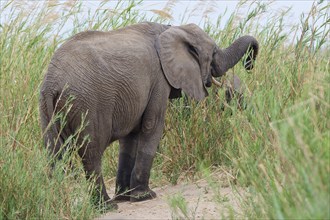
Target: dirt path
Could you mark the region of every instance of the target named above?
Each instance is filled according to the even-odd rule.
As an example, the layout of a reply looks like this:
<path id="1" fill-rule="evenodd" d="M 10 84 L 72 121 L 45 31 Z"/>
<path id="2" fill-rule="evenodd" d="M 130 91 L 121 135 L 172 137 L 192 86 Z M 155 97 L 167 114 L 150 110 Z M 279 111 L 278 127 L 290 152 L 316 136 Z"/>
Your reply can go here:
<path id="1" fill-rule="evenodd" d="M 117 211 L 107 213 L 97 219 L 99 220 L 110 219 L 170 219 L 174 218 L 189 219 L 219 219 L 228 216 L 230 212 L 228 207 L 231 207 L 234 212 L 234 216 L 238 215 L 240 209 L 238 203 L 238 198 L 234 194 L 233 190 L 229 187 L 224 187 L 220 188 L 212 187 L 205 180 L 201 180 L 194 183 L 181 184 L 174 186 L 167 186 L 153 189 L 157 194 L 157 199 L 134 203 L 127 202 L 119 203 L 119 207 Z M 170 201 L 181 201 L 181 204 L 187 204 L 187 213 L 185 216 L 182 211 L 177 210 L 177 211 L 170 208 Z"/>

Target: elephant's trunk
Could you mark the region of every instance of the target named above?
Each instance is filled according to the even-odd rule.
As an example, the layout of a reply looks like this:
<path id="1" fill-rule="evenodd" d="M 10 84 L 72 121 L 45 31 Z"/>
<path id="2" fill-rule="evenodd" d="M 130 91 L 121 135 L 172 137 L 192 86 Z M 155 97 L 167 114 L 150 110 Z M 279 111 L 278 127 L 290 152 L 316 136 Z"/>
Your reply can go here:
<path id="1" fill-rule="evenodd" d="M 241 37 L 235 41 L 234 41 L 232 45 L 225 49 L 224 50 L 218 49 L 214 56 L 214 60 L 213 65 L 214 70 L 212 73 L 213 76 L 217 77 L 221 76 L 226 73 L 227 70 L 231 68 L 238 63 L 240 59 L 245 55 L 243 54 L 249 53 L 244 63 L 244 65 L 247 70 L 251 70 L 253 67 L 253 61 L 255 60 L 258 53 L 258 42 L 254 37 L 246 35 L 246 36 Z"/>

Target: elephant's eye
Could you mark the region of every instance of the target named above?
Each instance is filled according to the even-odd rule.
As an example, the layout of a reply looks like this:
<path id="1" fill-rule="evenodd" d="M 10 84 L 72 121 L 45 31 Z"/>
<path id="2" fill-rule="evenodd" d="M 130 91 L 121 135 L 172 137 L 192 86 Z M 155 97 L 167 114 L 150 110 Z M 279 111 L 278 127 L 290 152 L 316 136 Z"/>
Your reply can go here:
<path id="1" fill-rule="evenodd" d="M 217 49 L 216 46 L 213 50 L 213 52 L 212 56 L 213 56 L 217 53 Z"/>
<path id="2" fill-rule="evenodd" d="M 194 55 L 197 60 L 198 58 L 198 53 L 195 47 L 191 45 L 188 45 L 188 49 L 190 53 Z"/>

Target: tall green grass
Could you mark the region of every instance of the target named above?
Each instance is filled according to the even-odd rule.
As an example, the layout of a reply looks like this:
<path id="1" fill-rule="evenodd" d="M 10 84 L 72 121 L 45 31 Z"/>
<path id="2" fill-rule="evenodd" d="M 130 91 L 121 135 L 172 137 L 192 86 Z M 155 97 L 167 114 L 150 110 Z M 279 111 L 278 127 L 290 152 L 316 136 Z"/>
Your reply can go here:
<path id="1" fill-rule="evenodd" d="M 247 110 L 239 111 L 233 102 L 222 110 L 224 91 L 214 88 L 209 89 L 210 97 L 199 103 L 186 99 L 175 100 L 168 103 L 166 126 L 154 165 L 151 182 L 156 185 L 165 182 L 177 183 L 182 178 L 194 176 L 206 168 L 215 169 L 220 168 L 236 175 L 231 175 L 232 184 L 246 189 L 247 193 L 241 199 L 240 215 L 250 218 L 329 218 L 330 140 L 330 109 L 329 41 L 329 4 L 314 4 L 309 14 L 301 17 L 301 22 L 289 28 L 287 23 L 290 10 L 274 13 L 267 10 L 270 3 L 242 1 L 226 23 L 222 20 L 224 15 L 219 16 L 216 24 L 204 23 L 204 29 L 222 48 L 230 45 L 234 39 L 244 34 L 250 34 L 256 37 L 260 43 L 260 50 L 254 70 L 248 74 L 239 63 L 232 71 L 241 77 L 247 87 L 245 95 Z M 108 10 L 106 1 L 101 2 L 97 10 L 81 14 L 84 9 L 82 3 L 70 1 L 63 3 L 49 2 L 37 3 L 39 7 L 35 9 L 32 3 L 24 4 L 18 1 L 2 2 L 1 16 L 10 16 L 0 27 L 0 85 L 1 89 L 0 110 L 1 117 L 0 176 L 0 219 L 25 218 L 91 218 L 99 214 L 90 201 L 90 190 L 93 186 L 85 180 L 80 164 L 73 173 L 62 172 L 67 166 L 64 161 L 57 166 L 53 175 L 49 178 L 49 162 L 43 146 L 38 113 L 38 97 L 39 87 L 48 64 L 56 48 L 70 36 L 86 29 L 108 30 L 120 28 L 146 19 L 146 15 L 137 8 L 143 1 L 119 1 L 113 10 Z M 103 163 L 105 179 L 113 181 L 116 172 L 118 148 L 116 143 L 106 151 Z M 161 11 L 150 20 L 170 23 L 172 1 Z M 241 7 L 250 7 L 245 16 L 239 17 Z M 293 40 L 286 31 L 288 28 L 295 35 Z M 258 21 L 269 19 L 263 26 Z M 187 18 L 183 16 L 182 21 L 189 21 L 189 12 Z"/>
<path id="2" fill-rule="evenodd" d="M 69 1 L 61 4 L 54 2 L 7 1 L 1 3 L 1 19 L 0 34 L 1 68 L 0 79 L 1 94 L 0 109 L 1 120 L 0 173 L 0 219 L 51 219 L 60 218 L 89 219 L 99 214 L 99 209 L 94 208 L 90 192 L 94 185 L 86 181 L 80 165 L 73 172 L 65 173 L 68 165 L 64 162 L 72 160 L 68 154 L 63 161 L 57 165 L 50 178 L 50 163 L 42 142 L 42 136 L 39 122 L 38 105 L 39 87 L 48 64 L 56 48 L 67 38 L 71 35 L 87 29 L 104 29 L 117 28 L 134 23 L 139 15 L 134 8 L 137 3 L 133 1 L 122 1 L 118 2 L 112 14 L 105 10 L 101 10 L 105 3 L 100 4 L 99 8 L 96 12 L 88 11 L 88 16 L 82 17 L 82 3 Z"/>

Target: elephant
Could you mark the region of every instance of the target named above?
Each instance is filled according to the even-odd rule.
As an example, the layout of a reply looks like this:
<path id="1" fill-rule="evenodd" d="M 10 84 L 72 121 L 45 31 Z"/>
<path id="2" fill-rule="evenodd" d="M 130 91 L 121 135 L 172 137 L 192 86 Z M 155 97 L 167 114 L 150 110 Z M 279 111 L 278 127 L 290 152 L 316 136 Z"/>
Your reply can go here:
<path id="1" fill-rule="evenodd" d="M 105 32 L 99 31 L 87 31 L 79 33 L 70 38 L 56 50 L 50 62 L 41 85 L 39 103 L 40 118 L 44 144 L 51 157 L 61 159 L 63 152 L 61 147 L 70 136 L 78 129 L 82 122 L 83 113 L 87 122 L 77 139 L 78 153 L 81 159 L 87 179 L 94 178 L 96 185 L 96 191 L 100 196 L 100 201 L 115 208 L 117 201 L 121 200 L 134 202 L 156 198 L 156 193 L 150 189 L 149 184 L 150 172 L 157 148 L 163 133 L 167 100 L 181 97 L 182 91 L 197 102 L 203 99 L 208 95 L 207 87 L 211 86 L 212 76 L 219 77 L 225 74 L 228 69 L 233 67 L 247 52 L 245 68 L 249 70 L 253 68 L 253 62 L 256 58 L 258 51 L 258 41 L 253 37 L 247 35 L 239 38 L 230 46 L 223 50 L 218 47 L 213 39 L 194 23 L 180 26 L 172 26 L 149 22 L 143 22 L 119 29 Z M 101 171 L 101 159 L 106 148 L 115 140 L 119 140 L 119 156 L 116 180 L 115 198 L 111 200 L 107 193 Z M 69 111 L 67 111 L 65 124 L 58 120 L 52 121 L 52 117 L 65 109 L 66 101 L 71 100 Z M 89 136 L 88 143 L 83 137 Z"/>
<path id="2" fill-rule="evenodd" d="M 226 80 L 226 89 L 225 94 L 226 102 L 229 103 L 230 103 L 233 98 L 236 97 L 237 97 L 237 105 L 239 109 L 243 109 L 245 108 L 244 101 L 244 97 L 243 95 L 245 88 L 241 82 L 240 78 L 236 75 L 235 74 L 231 74 L 230 79 Z"/>
<path id="3" fill-rule="evenodd" d="M 237 99 L 237 105 L 238 109 L 242 110 L 246 108 L 246 104 L 244 102 L 244 96 L 245 86 L 243 85 L 239 76 L 233 73 L 229 73 L 228 75 L 227 73 L 227 78 L 223 81 L 221 83 L 212 78 L 212 82 L 217 86 L 221 88 L 224 87 L 225 87 L 225 102 L 229 104 L 235 96 Z M 224 110 L 224 104 L 222 107 L 222 110 Z"/>

